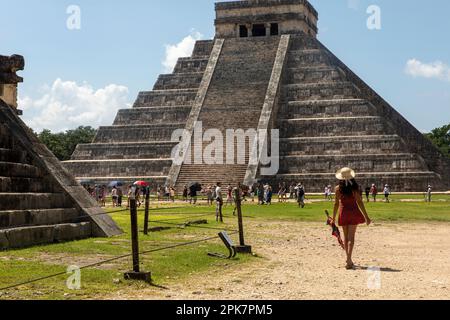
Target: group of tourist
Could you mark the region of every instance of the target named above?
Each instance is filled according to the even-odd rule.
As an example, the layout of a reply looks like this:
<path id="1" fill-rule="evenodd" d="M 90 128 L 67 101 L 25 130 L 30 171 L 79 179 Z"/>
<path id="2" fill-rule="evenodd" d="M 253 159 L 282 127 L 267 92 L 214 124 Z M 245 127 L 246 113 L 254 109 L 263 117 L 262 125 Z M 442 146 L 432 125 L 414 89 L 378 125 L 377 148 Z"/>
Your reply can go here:
<path id="1" fill-rule="evenodd" d="M 197 204 L 199 195 L 205 198 L 208 206 L 216 205 L 219 197 L 222 203 L 221 207 L 235 204 L 234 194 L 233 192 L 234 188 L 229 184 L 224 188 L 218 184 L 203 187 L 199 184 L 194 184 L 190 186 L 184 186 L 182 194 L 182 201 L 195 205 Z M 249 187 L 238 185 L 243 202 L 249 199 L 253 202 L 257 199 L 258 205 L 271 205 L 273 197 L 273 188 L 270 183 L 258 183 Z M 96 185 L 93 187 L 89 186 L 85 186 L 86 189 L 97 202 L 100 206 L 105 207 L 108 194 L 112 199 L 112 203 L 113 207 L 122 207 L 124 195 L 122 186 L 114 186 L 110 189 L 105 185 Z M 278 203 L 285 203 L 289 200 L 295 200 L 301 208 L 305 208 L 306 191 L 303 183 L 293 184 L 280 183 L 278 186 Z M 154 190 L 159 201 L 175 202 L 177 195 L 176 188 L 167 186 L 157 186 Z M 361 197 L 364 193 L 367 202 L 377 202 L 380 190 L 375 183 L 370 186 L 367 186 L 364 191 L 360 188 Z M 331 185 L 326 185 L 324 191 L 324 196 L 326 201 L 333 201 L 333 196 L 336 192 Z M 385 184 L 381 192 L 384 197 L 384 202 L 389 203 L 392 192 L 390 184 Z M 141 206 L 141 199 L 146 195 L 146 188 L 137 187 L 135 196 L 138 206 Z M 425 202 L 432 202 L 432 186 L 428 184 L 425 194 Z M 131 195 L 132 186 L 130 185 L 127 192 L 128 200 Z M 129 207 L 129 199 L 128 201 L 127 208 Z"/>

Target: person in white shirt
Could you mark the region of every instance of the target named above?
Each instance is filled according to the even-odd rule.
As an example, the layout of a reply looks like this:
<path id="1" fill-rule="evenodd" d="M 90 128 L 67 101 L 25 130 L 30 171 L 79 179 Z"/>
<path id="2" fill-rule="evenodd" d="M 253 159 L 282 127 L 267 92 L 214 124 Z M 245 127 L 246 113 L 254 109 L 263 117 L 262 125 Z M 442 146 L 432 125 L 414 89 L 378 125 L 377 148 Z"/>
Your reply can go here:
<path id="1" fill-rule="evenodd" d="M 224 202 L 223 203 L 223 198 L 221 184 L 222 183 L 218 182 L 217 185 L 215 192 L 216 196 L 216 221 L 219 222 L 223 222 L 223 216 L 222 209 Z"/>

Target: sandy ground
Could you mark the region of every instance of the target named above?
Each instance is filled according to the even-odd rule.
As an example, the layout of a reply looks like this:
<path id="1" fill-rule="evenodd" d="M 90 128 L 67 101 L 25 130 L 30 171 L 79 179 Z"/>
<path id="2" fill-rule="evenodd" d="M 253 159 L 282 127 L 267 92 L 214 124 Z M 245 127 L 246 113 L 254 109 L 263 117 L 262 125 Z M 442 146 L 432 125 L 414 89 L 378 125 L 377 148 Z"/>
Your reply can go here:
<path id="1" fill-rule="evenodd" d="M 173 300 L 190 299 L 196 300 L 207 299 L 267 299 L 271 300 L 334 299 L 450 299 L 450 224 L 440 223 L 415 223 L 401 224 L 385 223 L 359 229 L 354 262 L 360 267 L 352 271 L 345 270 L 345 254 L 336 244 L 325 224 L 294 222 L 272 222 L 262 225 L 251 221 L 248 225 L 247 236 L 259 257 L 252 262 L 227 268 L 219 271 L 212 270 L 206 273 L 194 275 L 176 283 L 167 283 L 165 289 L 155 287 L 136 291 L 120 291 L 105 299 L 169 299 Z"/>

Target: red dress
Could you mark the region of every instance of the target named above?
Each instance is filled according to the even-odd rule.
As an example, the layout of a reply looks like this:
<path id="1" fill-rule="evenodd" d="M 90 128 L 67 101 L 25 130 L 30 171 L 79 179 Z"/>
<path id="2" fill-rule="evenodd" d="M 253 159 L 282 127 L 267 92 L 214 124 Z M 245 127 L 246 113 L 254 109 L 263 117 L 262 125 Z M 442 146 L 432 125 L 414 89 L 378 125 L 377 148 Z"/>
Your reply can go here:
<path id="1" fill-rule="evenodd" d="M 340 199 L 339 214 L 339 226 L 350 226 L 362 224 L 366 222 L 365 218 L 358 206 L 355 196 L 353 195 L 341 195 Z"/>

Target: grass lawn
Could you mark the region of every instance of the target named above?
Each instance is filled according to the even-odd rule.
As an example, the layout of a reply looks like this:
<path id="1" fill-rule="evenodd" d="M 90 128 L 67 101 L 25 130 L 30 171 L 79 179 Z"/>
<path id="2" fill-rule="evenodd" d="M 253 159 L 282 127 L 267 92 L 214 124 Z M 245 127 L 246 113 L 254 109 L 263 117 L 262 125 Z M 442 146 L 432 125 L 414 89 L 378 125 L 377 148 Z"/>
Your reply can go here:
<path id="1" fill-rule="evenodd" d="M 130 230 L 129 214 L 124 211 L 111 213 L 112 217 L 125 232 L 122 236 L 109 239 L 93 239 L 0 252 L 0 288 L 53 274 L 67 271 L 67 266 L 74 265 L 81 267 L 130 253 Z M 83 269 L 81 273 L 81 290 L 69 290 L 65 284 L 70 274 L 67 274 L 11 289 L 0 291 L 0 299 L 93 299 L 104 294 L 108 294 L 130 287 L 137 290 L 148 284 L 124 281 L 123 274 L 131 268 L 131 258 L 127 257 L 95 267 Z M 203 205 L 191 206 L 182 203 L 170 204 L 158 204 L 152 203 L 150 226 L 171 226 L 191 220 L 208 219 L 208 225 L 198 228 L 189 227 L 181 229 L 176 227 L 170 230 L 155 233 L 145 236 L 140 232 L 140 250 L 145 251 L 202 239 L 217 235 L 218 230 L 207 228 L 236 229 L 236 221 L 232 216 L 232 207 L 225 207 L 226 225 L 218 225 L 214 220 L 214 207 L 208 207 Z M 221 260 L 207 256 L 207 252 L 225 252 L 223 244 L 217 240 L 156 252 L 141 256 L 142 269 L 152 271 L 154 284 L 162 285 L 210 268 L 220 268 L 225 265 L 244 263 L 254 258 L 242 255 L 233 260 Z M 421 201 L 421 196 L 393 196 L 393 202 L 389 204 L 379 202 L 368 204 L 367 208 L 374 221 L 414 222 L 419 221 L 450 222 L 450 196 L 436 196 L 431 204 Z M 272 206 L 257 206 L 251 203 L 246 203 L 243 208 L 244 216 L 246 221 L 283 220 L 325 222 L 324 209 L 332 212 L 333 202 L 314 202 L 307 205 L 305 209 L 299 209 L 295 203 L 279 204 L 276 199 Z M 139 210 L 139 216 L 141 229 L 143 225 L 143 210 Z M 416 200 L 413 202 L 401 202 L 407 199 Z M 247 238 L 251 243 L 251 234 L 247 234 Z M 310 200 L 317 200 L 321 197 L 311 197 Z M 232 236 L 237 241 L 237 235 Z"/>

